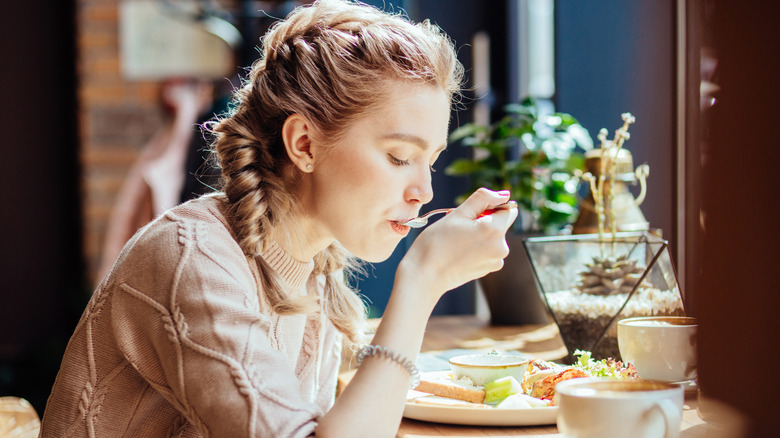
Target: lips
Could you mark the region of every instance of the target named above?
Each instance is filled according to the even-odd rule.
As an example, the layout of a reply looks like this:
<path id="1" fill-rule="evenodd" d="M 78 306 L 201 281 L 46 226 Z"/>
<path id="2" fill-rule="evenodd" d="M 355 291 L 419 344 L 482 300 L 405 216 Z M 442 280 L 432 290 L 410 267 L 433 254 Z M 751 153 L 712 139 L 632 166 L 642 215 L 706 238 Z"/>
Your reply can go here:
<path id="1" fill-rule="evenodd" d="M 390 223 L 390 227 L 397 233 L 403 236 L 405 236 L 409 233 L 410 229 L 410 227 L 402 225 L 400 225 L 394 221 L 387 221 Z"/>

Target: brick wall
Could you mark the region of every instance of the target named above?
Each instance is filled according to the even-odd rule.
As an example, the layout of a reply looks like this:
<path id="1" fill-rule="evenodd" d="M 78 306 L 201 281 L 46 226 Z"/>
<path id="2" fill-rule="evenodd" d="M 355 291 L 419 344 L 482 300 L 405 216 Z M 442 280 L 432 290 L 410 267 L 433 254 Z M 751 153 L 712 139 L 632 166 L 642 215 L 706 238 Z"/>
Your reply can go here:
<path id="1" fill-rule="evenodd" d="M 123 0 L 75 0 L 76 7 L 78 91 L 79 108 L 78 112 L 80 143 L 79 155 L 82 175 L 83 233 L 87 280 L 93 285 L 97 285 L 101 260 L 101 254 L 110 215 L 122 184 L 146 143 L 170 116 L 161 106 L 159 98 L 161 81 L 128 81 L 121 75 L 119 28 L 119 6 Z M 295 7 L 309 1 L 271 0 L 217 0 L 218 6 L 232 15 L 246 41 L 235 54 L 238 65 L 250 65 L 257 54 L 256 47 L 261 36 L 277 17 L 284 17 Z M 237 73 L 227 82 L 218 81 L 215 85 L 221 94 L 237 84 Z M 200 0 L 189 0 L 196 4 Z"/>
<path id="2" fill-rule="evenodd" d="M 79 82 L 78 98 L 79 102 L 80 156 L 82 176 L 84 250 L 86 260 L 88 280 L 95 284 L 107 222 L 119 188 L 146 141 L 163 124 L 165 113 L 158 103 L 159 82 L 149 81 L 125 81 L 120 74 L 118 27 L 118 0 L 77 0 L 77 43 L 79 58 L 77 63 Z"/>

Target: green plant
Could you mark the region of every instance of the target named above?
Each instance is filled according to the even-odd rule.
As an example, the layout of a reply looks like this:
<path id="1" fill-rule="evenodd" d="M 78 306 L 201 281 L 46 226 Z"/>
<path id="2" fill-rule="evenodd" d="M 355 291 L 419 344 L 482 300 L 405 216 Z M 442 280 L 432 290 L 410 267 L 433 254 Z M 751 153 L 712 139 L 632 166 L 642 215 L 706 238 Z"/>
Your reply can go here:
<path id="1" fill-rule="evenodd" d="M 573 221 L 577 212 L 579 176 L 584 168 L 584 151 L 591 149 L 594 144 L 588 132 L 573 116 L 561 112 L 541 113 L 534 98 L 526 98 L 521 103 L 507 105 L 504 109 L 505 115 L 498 121 L 488 126 L 467 123 L 450 134 L 450 143 L 459 142 L 464 146 L 475 148 L 474 159 L 456 159 L 444 171 L 450 176 L 470 176 L 471 186 L 469 192 L 455 199 L 459 203 L 477 188 L 486 187 L 496 190 L 510 190 L 512 199 L 518 202 L 521 212 L 520 220 L 515 223 L 519 230 L 552 234 Z"/>

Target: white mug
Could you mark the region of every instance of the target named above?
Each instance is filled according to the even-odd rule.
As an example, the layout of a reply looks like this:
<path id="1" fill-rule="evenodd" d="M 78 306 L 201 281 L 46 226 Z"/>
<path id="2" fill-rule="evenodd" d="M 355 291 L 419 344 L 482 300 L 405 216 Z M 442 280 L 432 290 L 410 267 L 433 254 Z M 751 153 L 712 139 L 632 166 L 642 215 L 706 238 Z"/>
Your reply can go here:
<path id="1" fill-rule="evenodd" d="M 565 438 L 678 438 L 680 433 L 684 395 L 682 386 L 658 382 L 638 381 L 624 381 L 600 378 L 576 378 L 563 381 L 556 385 L 555 403 L 559 406 L 557 421 L 558 430 Z"/>
<path id="2" fill-rule="evenodd" d="M 653 380 L 669 382 L 681 382 L 695 379 L 697 363 L 696 348 L 697 322 L 696 318 L 680 316 L 676 317 L 666 316 L 644 317 L 628 318 L 618 321 L 617 332 L 619 351 L 624 362 L 628 362 L 634 365 L 640 378 L 648 380 Z"/>

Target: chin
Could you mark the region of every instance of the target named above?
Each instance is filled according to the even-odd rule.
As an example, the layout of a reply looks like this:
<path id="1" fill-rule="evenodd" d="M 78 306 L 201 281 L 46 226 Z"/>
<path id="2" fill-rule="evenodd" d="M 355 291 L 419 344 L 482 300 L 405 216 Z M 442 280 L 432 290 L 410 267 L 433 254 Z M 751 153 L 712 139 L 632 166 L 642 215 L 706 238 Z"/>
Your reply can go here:
<path id="1" fill-rule="evenodd" d="M 365 249 L 361 251 L 350 251 L 353 255 L 364 261 L 371 263 L 378 263 L 386 261 L 393 253 L 398 245 L 398 242 L 390 247 L 382 248 L 375 248 Z"/>

